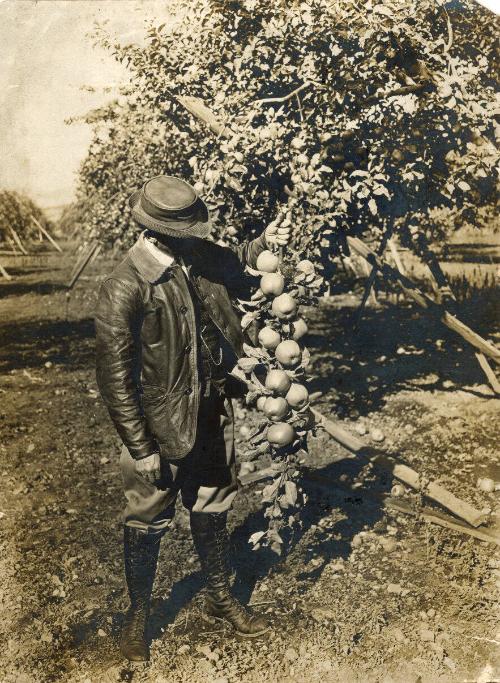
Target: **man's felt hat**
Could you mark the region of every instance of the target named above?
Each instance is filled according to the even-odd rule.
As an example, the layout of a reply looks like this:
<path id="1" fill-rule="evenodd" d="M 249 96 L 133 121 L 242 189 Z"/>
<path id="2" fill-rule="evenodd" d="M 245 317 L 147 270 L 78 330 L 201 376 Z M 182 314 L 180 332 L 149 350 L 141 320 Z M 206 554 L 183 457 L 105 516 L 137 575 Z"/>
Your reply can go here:
<path id="1" fill-rule="evenodd" d="M 169 236 L 179 238 L 186 238 L 190 237 L 207 238 L 211 230 L 208 208 L 190 184 L 184 180 L 175 176 L 159 175 L 145 182 L 141 189 L 132 194 L 129 201 L 133 217 L 139 224 L 148 229 Z"/>

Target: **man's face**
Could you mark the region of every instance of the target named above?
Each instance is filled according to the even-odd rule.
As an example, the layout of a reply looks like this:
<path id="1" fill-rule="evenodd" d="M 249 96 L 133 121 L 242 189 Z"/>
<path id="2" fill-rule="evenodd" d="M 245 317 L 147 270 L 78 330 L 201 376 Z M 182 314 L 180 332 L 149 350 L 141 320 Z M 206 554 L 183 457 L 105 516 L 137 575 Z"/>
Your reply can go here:
<path id="1" fill-rule="evenodd" d="M 176 238 L 156 233 L 154 235 L 158 242 L 175 255 L 186 256 L 192 253 L 194 249 L 201 240 L 194 238 Z"/>

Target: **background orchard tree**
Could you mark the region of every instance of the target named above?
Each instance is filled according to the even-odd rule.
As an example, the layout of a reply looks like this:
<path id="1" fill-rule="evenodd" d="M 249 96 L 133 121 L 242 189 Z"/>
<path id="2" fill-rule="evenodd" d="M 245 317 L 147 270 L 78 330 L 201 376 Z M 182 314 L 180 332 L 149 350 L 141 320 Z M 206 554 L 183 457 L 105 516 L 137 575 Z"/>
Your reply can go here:
<path id="1" fill-rule="evenodd" d="M 93 142 L 81 169 L 78 203 L 87 234 L 107 240 L 129 242 L 133 233 L 125 197 L 151 173 L 180 173 L 190 178 L 212 206 L 219 237 L 237 240 L 261 231 L 273 219 L 292 221 L 295 246 L 299 254 L 327 264 L 345 232 L 405 230 L 410 223 L 442 238 L 444 214 L 453 211 L 453 220 L 446 220 L 446 230 L 474 221 L 478 207 L 492 202 L 496 190 L 494 169 L 499 157 L 494 142 L 500 133 L 494 117 L 498 112 L 494 63 L 495 18 L 472 1 L 454 5 L 453 13 L 433 1 L 367 2 L 361 11 L 353 2 L 293 2 L 178 0 L 167 4 L 171 16 L 163 24 L 150 23 L 146 46 L 120 45 L 99 28 L 95 40 L 130 68 L 131 83 L 118 100 L 86 117 L 94 129 Z M 200 98 L 224 127 L 218 136 L 188 113 L 177 99 L 184 96 Z"/>
<path id="2" fill-rule="evenodd" d="M 52 226 L 42 211 L 30 198 L 25 195 L 15 191 L 5 190 L 0 191 L 0 240 L 10 242 L 17 249 L 16 239 L 16 235 L 22 239 L 31 239 L 38 236 L 39 230 L 33 218 L 46 230 L 50 230 Z"/>

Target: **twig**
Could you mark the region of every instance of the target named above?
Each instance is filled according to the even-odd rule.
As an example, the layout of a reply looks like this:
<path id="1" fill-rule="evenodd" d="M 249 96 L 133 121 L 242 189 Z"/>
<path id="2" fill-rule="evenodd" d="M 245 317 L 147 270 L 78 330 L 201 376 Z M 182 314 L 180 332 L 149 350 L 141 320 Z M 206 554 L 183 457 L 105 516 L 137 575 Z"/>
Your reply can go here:
<path id="1" fill-rule="evenodd" d="M 276 600 L 271 600 L 269 601 L 249 602 L 248 605 L 252 607 L 257 606 L 273 604 L 277 603 L 276 602 Z"/>
<path id="2" fill-rule="evenodd" d="M 301 120 L 301 122 L 304 122 L 304 116 L 301 101 L 299 94 L 296 95 L 296 96 L 299 112 Z"/>
<path id="3" fill-rule="evenodd" d="M 311 85 L 310 81 L 306 81 L 306 82 L 291 92 L 287 95 L 282 97 L 268 98 L 258 99 L 251 103 L 253 105 L 257 105 L 273 103 L 281 103 L 287 101 L 291 99 L 301 91 Z"/>
<path id="4" fill-rule="evenodd" d="M 439 0 L 436 0 L 438 5 L 445 15 L 447 25 L 448 37 L 448 41 L 444 48 L 445 55 L 449 51 L 452 46 L 453 42 L 453 31 L 450 17 L 448 12 L 445 6 L 440 3 Z"/>

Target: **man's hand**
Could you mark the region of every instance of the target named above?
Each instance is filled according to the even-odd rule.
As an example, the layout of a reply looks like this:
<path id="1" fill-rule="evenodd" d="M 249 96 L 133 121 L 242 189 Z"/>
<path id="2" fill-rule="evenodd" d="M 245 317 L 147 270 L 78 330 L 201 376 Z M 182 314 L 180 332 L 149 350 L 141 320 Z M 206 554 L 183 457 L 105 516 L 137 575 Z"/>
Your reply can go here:
<path id="1" fill-rule="evenodd" d="M 267 226 L 264 233 L 266 242 L 268 247 L 273 246 L 271 245 L 286 246 L 289 242 L 291 234 L 291 227 L 282 227 L 277 225 L 274 221 Z"/>
<path id="2" fill-rule="evenodd" d="M 153 484 L 159 480 L 161 476 L 160 463 L 160 457 L 159 453 L 155 453 L 150 456 L 139 460 L 136 460 L 135 465 L 136 472 L 146 481 L 151 484 Z"/>

